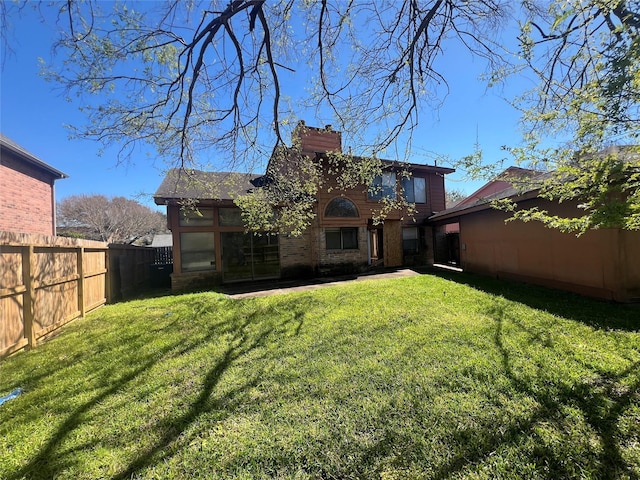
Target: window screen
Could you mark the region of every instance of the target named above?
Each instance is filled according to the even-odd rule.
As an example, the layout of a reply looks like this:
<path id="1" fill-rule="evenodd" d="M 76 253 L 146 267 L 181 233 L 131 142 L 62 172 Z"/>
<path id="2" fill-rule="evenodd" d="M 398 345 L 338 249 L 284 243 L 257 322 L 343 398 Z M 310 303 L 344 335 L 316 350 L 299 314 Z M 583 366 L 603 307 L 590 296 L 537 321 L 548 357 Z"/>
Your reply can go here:
<path id="1" fill-rule="evenodd" d="M 417 227 L 412 227 L 408 228 L 403 228 L 402 233 L 403 252 L 406 254 L 414 254 L 419 252 L 419 233 Z"/>

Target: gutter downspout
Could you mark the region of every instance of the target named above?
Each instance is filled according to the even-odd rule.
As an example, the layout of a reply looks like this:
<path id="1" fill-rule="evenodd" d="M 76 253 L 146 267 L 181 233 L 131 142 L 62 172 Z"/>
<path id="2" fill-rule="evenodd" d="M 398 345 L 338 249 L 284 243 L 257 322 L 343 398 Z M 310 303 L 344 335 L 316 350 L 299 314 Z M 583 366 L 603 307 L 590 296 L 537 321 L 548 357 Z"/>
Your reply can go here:
<path id="1" fill-rule="evenodd" d="M 53 224 L 52 227 L 53 228 L 52 235 L 55 236 L 57 235 L 57 207 L 55 199 L 56 199 L 55 192 L 55 179 L 52 179 L 51 184 L 51 200 L 53 212 L 52 213 Z"/>

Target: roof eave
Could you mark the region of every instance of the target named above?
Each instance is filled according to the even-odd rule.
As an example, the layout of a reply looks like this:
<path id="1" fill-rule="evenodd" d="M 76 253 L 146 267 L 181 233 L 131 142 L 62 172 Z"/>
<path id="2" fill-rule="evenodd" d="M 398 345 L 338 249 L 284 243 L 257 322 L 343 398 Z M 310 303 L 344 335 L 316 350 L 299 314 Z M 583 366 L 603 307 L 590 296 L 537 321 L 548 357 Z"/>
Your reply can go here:
<path id="1" fill-rule="evenodd" d="M 218 204 L 233 203 L 233 199 L 222 199 L 202 198 L 180 197 L 153 196 L 154 202 L 157 205 L 165 205 L 176 204 L 187 201 L 190 202 L 196 202 L 200 204 Z"/>
<path id="2" fill-rule="evenodd" d="M 11 143 L 4 138 L 0 138 L 0 147 L 9 151 L 23 160 L 45 171 L 55 177 L 56 180 L 61 179 L 68 178 L 69 176 L 63 172 L 62 172 L 47 164 L 17 145 Z"/>
<path id="3" fill-rule="evenodd" d="M 491 203 L 493 200 L 510 199 L 517 203 L 517 202 L 530 200 L 538 197 L 539 189 L 536 189 L 522 194 L 505 197 L 499 197 L 476 204 L 468 205 L 461 209 L 456 209 L 456 206 L 433 215 L 427 219 L 429 223 L 442 223 L 442 221 L 447 220 L 457 219 L 462 216 L 485 210 L 493 209 Z M 451 224 L 455 222 L 447 222 Z"/>

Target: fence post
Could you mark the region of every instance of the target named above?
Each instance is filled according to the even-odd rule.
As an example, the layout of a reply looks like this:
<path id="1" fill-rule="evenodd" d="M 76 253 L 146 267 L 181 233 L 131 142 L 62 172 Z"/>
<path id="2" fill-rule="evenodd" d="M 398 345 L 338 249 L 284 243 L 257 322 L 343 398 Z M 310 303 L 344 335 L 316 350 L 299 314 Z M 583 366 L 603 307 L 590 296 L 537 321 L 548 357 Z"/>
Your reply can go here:
<path id="1" fill-rule="evenodd" d="M 85 295 L 84 288 L 85 284 L 84 263 L 83 264 L 85 247 L 79 247 L 77 251 L 77 262 L 78 284 L 78 309 L 80 312 L 80 316 L 84 318 L 86 309 L 85 302 Z"/>
<path id="2" fill-rule="evenodd" d="M 22 264 L 23 284 L 25 287 L 25 291 L 23 303 L 24 334 L 27 340 L 29 349 L 36 348 L 36 335 L 34 321 L 35 283 L 34 275 L 35 265 L 34 245 L 23 247 L 22 258 Z"/>
<path id="3" fill-rule="evenodd" d="M 111 277 L 113 273 L 111 267 L 110 250 L 108 246 L 104 253 L 104 261 L 105 269 L 107 270 L 104 276 L 105 286 L 105 300 L 108 304 L 112 303 L 112 298 Z"/>

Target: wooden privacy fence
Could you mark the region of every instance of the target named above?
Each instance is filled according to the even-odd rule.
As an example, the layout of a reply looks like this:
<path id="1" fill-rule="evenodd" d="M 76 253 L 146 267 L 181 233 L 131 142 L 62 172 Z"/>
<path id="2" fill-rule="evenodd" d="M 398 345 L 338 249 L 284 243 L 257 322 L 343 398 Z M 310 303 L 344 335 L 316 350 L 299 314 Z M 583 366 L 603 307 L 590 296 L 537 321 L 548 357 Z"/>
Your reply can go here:
<path id="1" fill-rule="evenodd" d="M 67 323 L 106 303 L 109 293 L 107 274 L 108 245 L 102 242 L 38 235 L 22 234 L 0 231 L 0 358 L 27 346 L 34 348 L 38 339 Z"/>
<path id="2" fill-rule="evenodd" d="M 155 249 L 150 247 L 115 244 L 109 244 L 107 267 L 110 273 L 110 294 L 108 298 L 109 302 L 113 302 L 129 298 L 150 284 L 150 266 L 154 264 L 155 258 Z"/>
<path id="3" fill-rule="evenodd" d="M 24 234 L 0 231 L 0 359 L 26 346 L 34 347 L 40 338 L 72 320 L 83 316 L 88 312 L 104 304 L 133 297 L 151 284 L 152 267 L 156 260 L 155 248 L 128 245 L 110 244 L 94 241 L 42 235 Z"/>

